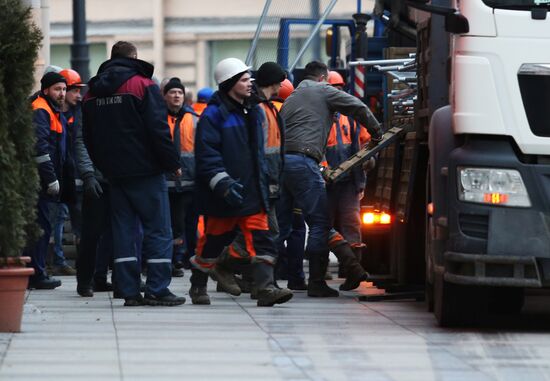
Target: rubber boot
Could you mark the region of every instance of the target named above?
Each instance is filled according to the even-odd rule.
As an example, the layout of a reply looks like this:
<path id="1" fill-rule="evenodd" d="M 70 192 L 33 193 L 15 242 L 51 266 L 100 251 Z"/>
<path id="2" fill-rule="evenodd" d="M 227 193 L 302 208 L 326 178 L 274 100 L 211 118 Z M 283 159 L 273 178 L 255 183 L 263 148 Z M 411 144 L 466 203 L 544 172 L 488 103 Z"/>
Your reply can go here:
<path id="1" fill-rule="evenodd" d="M 207 293 L 207 288 L 204 286 L 194 286 L 192 285 L 189 291 L 189 294 L 191 298 L 192 304 L 197 305 L 210 305 L 211 303 L 209 295 Z"/>
<path id="2" fill-rule="evenodd" d="M 346 276 L 346 280 L 339 288 L 340 290 L 345 291 L 353 290 L 359 286 L 361 282 L 367 279 L 368 275 L 357 260 L 357 259 L 350 245 L 345 241 L 330 249 L 336 256 L 341 264 L 343 265 Z"/>
<path id="3" fill-rule="evenodd" d="M 307 293 L 309 297 L 338 297 L 340 293 L 328 286 L 324 278 L 327 270 L 329 260 L 328 255 L 328 251 L 323 251 L 319 252 L 309 252 L 309 277 Z"/>
<path id="4" fill-rule="evenodd" d="M 260 261 L 253 264 L 253 274 L 254 282 L 257 288 L 256 297 L 257 295 L 257 306 L 262 307 L 270 307 L 276 304 L 281 304 L 287 302 L 293 297 L 293 293 L 288 289 L 279 289 L 274 286 L 274 270 L 272 265 L 268 263 Z"/>
<path id="5" fill-rule="evenodd" d="M 210 270 L 209 274 L 211 278 L 217 282 L 220 289 L 234 296 L 238 296 L 241 294 L 241 290 L 239 286 L 235 280 L 232 269 L 229 265 L 230 264 L 228 250 L 224 250 L 217 260 L 215 267 Z"/>

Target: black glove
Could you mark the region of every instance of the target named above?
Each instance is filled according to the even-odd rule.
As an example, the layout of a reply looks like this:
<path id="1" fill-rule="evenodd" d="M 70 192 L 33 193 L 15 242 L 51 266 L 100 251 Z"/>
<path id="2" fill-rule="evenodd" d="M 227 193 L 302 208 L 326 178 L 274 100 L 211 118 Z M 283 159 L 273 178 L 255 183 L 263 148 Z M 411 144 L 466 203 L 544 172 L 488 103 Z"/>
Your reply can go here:
<path id="1" fill-rule="evenodd" d="M 243 196 L 243 189 L 244 189 L 243 185 L 237 182 L 235 182 L 229 186 L 225 192 L 223 196 L 225 201 L 232 207 L 242 207 L 244 199 Z"/>
<path id="2" fill-rule="evenodd" d="M 371 138 L 369 143 L 369 147 L 371 148 L 377 146 L 383 139 L 383 132 L 381 131 L 377 132 L 379 133 L 372 135 L 371 133 Z"/>
<path id="3" fill-rule="evenodd" d="M 101 186 L 93 174 L 90 174 L 83 178 L 84 186 L 84 191 L 87 196 L 94 198 L 99 199 L 103 193 L 103 190 Z"/>

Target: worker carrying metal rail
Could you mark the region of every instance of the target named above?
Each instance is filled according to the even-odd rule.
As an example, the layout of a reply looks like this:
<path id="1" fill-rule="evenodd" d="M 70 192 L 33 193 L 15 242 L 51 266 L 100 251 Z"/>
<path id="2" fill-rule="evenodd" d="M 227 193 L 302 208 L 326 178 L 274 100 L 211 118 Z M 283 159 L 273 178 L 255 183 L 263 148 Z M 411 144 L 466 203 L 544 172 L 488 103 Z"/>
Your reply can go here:
<path id="1" fill-rule="evenodd" d="M 333 87 L 327 83 L 328 69 L 324 63 L 313 61 L 306 65 L 304 74 L 305 78 L 284 103 L 281 112 L 286 125 L 285 146 L 285 166 L 283 172 L 284 189 L 282 193 L 279 213 L 280 239 L 286 239 L 291 228 L 292 209 L 295 203 L 302 211 L 309 228 L 307 251 L 309 258 L 310 273 L 308 285 L 308 297 L 338 297 L 338 292 L 329 287 L 324 279 L 329 259 L 329 232 L 331 228 L 325 184 L 319 169 L 319 164 L 325 154 L 328 136 L 332 125 L 334 112 L 339 112 L 352 117 L 367 128 L 375 145 L 382 137 L 381 127 L 368 108 L 357 98 Z M 367 275 L 351 252 L 347 251 L 345 260 L 348 282 L 354 285 L 365 279 Z"/>

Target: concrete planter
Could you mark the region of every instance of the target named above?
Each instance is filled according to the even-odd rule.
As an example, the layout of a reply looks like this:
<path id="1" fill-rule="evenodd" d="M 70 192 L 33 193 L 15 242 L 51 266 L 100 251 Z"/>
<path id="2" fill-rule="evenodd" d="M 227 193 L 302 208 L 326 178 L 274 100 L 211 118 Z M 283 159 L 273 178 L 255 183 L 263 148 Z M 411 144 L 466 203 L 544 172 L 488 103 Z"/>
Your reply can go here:
<path id="1" fill-rule="evenodd" d="M 34 269 L 25 267 L 26 263 L 30 262 L 30 257 L 21 257 L 19 258 L 0 258 L 0 304 L 1 308 L 0 315 L 0 332 L 20 332 L 25 292 L 27 288 L 28 281 L 28 277 L 34 273 Z"/>

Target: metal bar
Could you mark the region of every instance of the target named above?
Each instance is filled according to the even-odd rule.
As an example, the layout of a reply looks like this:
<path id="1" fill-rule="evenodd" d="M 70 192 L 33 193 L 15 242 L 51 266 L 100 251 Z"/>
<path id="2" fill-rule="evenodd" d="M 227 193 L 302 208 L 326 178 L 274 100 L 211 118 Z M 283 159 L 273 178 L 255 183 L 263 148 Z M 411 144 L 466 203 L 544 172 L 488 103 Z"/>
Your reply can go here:
<path id="1" fill-rule="evenodd" d="M 331 0 L 331 3 L 326 7 L 325 11 L 315 26 L 312 32 L 298 53 L 295 60 L 291 66 L 288 68 L 291 73 L 295 68 L 309 46 L 313 40 L 315 36 L 319 31 L 325 20 L 336 4 L 338 0 Z"/>
<path id="2" fill-rule="evenodd" d="M 79 73 L 83 81 L 87 82 L 90 77 L 89 64 L 89 45 L 86 38 L 86 25 L 85 4 L 85 0 L 73 0 L 73 42 L 71 45 L 71 67 Z"/>
<path id="3" fill-rule="evenodd" d="M 402 64 L 406 64 L 411 62 L 415 60 L 410 58 L 409 58 L 406 58 L 402 59 L 393 59 L 377 60 L 355 61 L 351 61 L 347 64 L 352 67 L 357 66 L 364 66 L 385 65 Z"/>
<path id="4" fill-rule="evenodd" d="M 271 4 L 272 0 L 266 0 L 266 2 L 259 21 L 251 46 L 249 50 L 245 61 L 246 65 L 250 65 L 252 59 L 255 52 L 260 35 L 269 9 Z"/>

